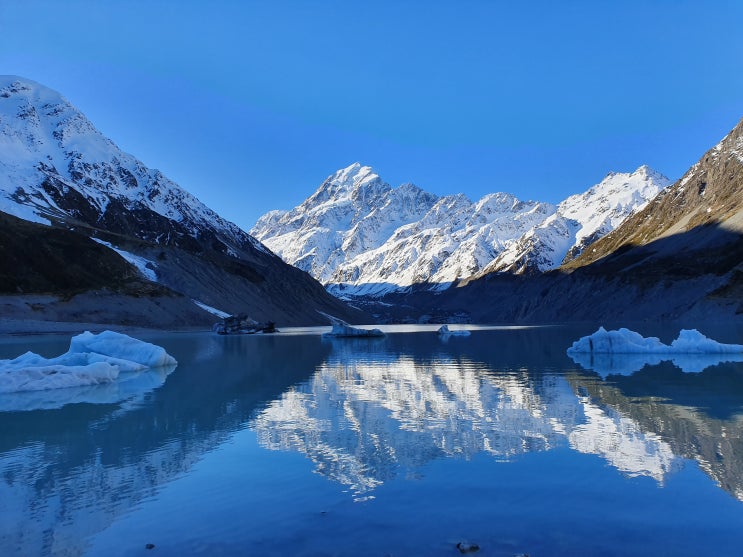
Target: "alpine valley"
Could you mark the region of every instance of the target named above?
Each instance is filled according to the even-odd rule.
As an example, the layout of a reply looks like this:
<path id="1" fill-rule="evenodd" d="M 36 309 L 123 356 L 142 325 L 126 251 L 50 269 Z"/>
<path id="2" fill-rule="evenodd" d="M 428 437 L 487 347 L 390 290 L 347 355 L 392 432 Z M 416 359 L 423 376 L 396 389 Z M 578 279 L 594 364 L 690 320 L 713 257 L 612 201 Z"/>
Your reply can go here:
<path id="1" fill-rule="evenodd" d="M 551 323 L 577 320 L 611 322 L 635 320 L 718 320 L 743 322 L 743 121 L 675 183 L 645 165 L 630 173 L 609 173 L 601 182 L 557 204 L 521 200 L 508 193 L 493 193 L 474 202 L 461 194 L 438 197 L 410 183 L 391 188 L 370 167 L 355 163 L 329 176 L 309 198 L 290 211 L 271 211 L 260 218 L 249 234 L 219 216 L 157 170 L 153 170 L 103 136 L 84 115 L 58 93 L 23 77 L 0 76 L 0 312 L 5 321 L 97 323 L 168 328 L 209 325 L 226 314 L 246 313 L 257 320 L 289 325 L 326 323 L 320 312 L 352 322 L 422 322 Z"/>
<path id="2" fill-rule="evenodd" d="M 261 217 L 250 232 L 287 261 L 314 275 L 334 294 L 368 310 L 380 321 L 429 322 L 457 321 L 503 323 L 535 323 L 586 320 L 618 321 L 655 319 L 680 321 L 743 320 L 743 121 L 675 183 L 644 165 L 631 173 L 611 173 L 584 193 L 572 196 L 557 205 L 518 199 L 508 193 L 494 193 L 474 202 L 461 195 L 437 197 L 409 183 L 393 189 L 369 168 L 356 163 L 329 176 L 312 196 L 291 211 L 272 211 Z"/>

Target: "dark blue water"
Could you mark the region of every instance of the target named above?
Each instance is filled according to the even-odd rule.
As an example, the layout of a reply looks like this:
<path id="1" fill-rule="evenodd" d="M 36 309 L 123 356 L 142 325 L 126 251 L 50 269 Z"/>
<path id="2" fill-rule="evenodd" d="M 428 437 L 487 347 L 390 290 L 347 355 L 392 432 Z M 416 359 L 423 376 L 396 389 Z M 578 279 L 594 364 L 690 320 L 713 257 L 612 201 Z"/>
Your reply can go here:
<path id="1" fill-rule="evenodd" d="M 145 338 L 163 346 L 180 361 L 176 369 L 118 392 L 77 392 L 43 398 L 0 394 L 0 521 L 0 555 L 289 555 L 434 556 L 459 555 L 457 543 L 476 544 L 482 556 L 669 555 L 740 556 L 743 546 L 743 364 L 711 362 L 704 371 L 686 372 L 668 361 L 617 374 L 583 368 L 564 353 L 582 331 L 557 328 L 475 330 L 471 337 L 440 341 L 433 331 L 410 328 L 378 340 L 326 341 L 316 331 L 270 336 L 160 335 Z M 3 338 L 0 357 L 12 357 L 30 349 L 51 356 L 64 351 L 69 337 Z"/>

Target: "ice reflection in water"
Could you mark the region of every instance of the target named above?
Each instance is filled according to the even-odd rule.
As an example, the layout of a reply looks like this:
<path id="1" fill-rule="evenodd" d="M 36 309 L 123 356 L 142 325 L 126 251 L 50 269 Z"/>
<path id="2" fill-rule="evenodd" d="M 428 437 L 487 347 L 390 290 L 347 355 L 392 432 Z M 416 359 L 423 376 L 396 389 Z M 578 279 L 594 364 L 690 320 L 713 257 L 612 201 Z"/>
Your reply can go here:
<path id="1" fill-rule="evenodd" d="M 315 463 L 318 472 L 349 487 L 358 499 L 366 499 L 377 486 L 403 472 L 408 475 L 429 461 L 442 457 L 470 458 L 483 451 L 502 461 L 530 451 L 543 451 L 567 445 L 580 452 L 596 454 L 628 476 L 649 476 L 659 482 L 680 463 L 669 445 L 656 434 L 644 432 L 637 424 L 617 411 L 595 403 L 590 396 L 579 396 L 563 374 L 534 375 L 525 370 L 495 370 L 468 358 L 437 357 L 426 361 L 409 355 L 374 352 L 338 343 L 329 357 L 308 382 L 293 387 L 256 416 L 251 425 L 263 446 L 276 450 L 302 451 Z"/>

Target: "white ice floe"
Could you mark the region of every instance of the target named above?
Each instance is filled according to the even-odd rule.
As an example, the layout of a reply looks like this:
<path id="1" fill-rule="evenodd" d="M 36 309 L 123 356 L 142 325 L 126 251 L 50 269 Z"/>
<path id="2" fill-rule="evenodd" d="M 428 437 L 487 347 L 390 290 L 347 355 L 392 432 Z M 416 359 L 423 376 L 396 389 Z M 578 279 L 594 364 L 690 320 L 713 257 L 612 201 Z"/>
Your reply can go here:
<path id="1" fill-rule="evenodd" d="M 470 331 L 466 330 L 450 330 L 447 324 L 440 326 L 437 332 L 440 337 L 449 337 L 453 336 L 466 337 L 471 335 Z"/>
<path id="2" fill-rule="evenodd" d="M 149 367 L 157 367 L 177 364 L 176 360 L 166 352 L 164 348 L 112 331 L 105 331 L 97 335 L 87 331 L 71 339 L 70 352 L 85 352 L 94 353 L 114 358 L 125 359 Z"/>
<path id="3" fill-rule="evenodd" d="M 708 338 L 695 329 L 680 331 L 678 338 L 669 345 L 663 343 L 656 337 L 644 337 L 638 333 L 625 328 L 608 331 L 601 326 L 597 331 L 574 342 L 567 352 L 575 362 L 585 368 L 594 370 L 602 374 L 630 374 L 641 369 L 646 365 L 656 365 L 663 361 L 669 361 L 686 372 L 700 372 L 708 367 L 725 362 L 736 362 L 743 361 L 743 345 L 735 344 L 724 344 Z"/>
<path id="4" fill-rule="evenodd" d="M 0 394 L 45 390 L 106 384 L 111 383 L 120 378 L 120 374 L 130 374 L 127 378 L 151 368 L 174 367 L 178 362 L 161 347 L 113 331 L 105 331 L 97 335 L 87 331 L 72 338 L 68 352 L 53 358 L 46 358 L 34 353 L 28 352 L 12 360 L 0 360 Z"/>
<path id="5" fill-rule="evenodd" d="M 376 328 L 372 329 L 365 329 L 353 327 L 344 321 L 340 319 L 325 313 L 319 312 L 331 322 L 332 326 L 331 331 L 324 333 L 322 337 L 333 338 L 353 338 L 380 337 L 384 337 L 385 335 L 381 330 Z"/>

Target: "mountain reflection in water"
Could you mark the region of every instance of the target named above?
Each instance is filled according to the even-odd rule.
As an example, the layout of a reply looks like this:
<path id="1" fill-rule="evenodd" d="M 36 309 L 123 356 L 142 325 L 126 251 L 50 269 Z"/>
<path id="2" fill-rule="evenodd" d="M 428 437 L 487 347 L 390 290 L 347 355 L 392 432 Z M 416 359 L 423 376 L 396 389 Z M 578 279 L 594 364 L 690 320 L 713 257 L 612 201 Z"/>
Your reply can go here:
<path id="1" fill-rule="evenodd" d="M 698 411 L 661 404 L 651 398 L 628 400 L 617 388 L 596 377 L 575 372 L 548 373 L 507 367 L 498 369 L 464 355 L 441 354 L 423 359 L 411 353 L 385 351 L 383 344 L 333 342 L 331 355 L 321 364 L 309 381 L 292 387 L 253 419 L 251 425 L 263 446 L 276 450 L 295 450 L 306 454 L 315 464 L 318 472 L 349 487 L 358 498 L 365 498 L 380 484 L 400 473 L 410 475 L 431 460 L 442 457 L 470 458 L 483 451 L 498 460 L 508 460 L 519 454 L 567 446 L 581 453 L 595 454 L 627 476 L 649 476 L 662 485 L 666 476 L 681 465 L 680 457 L 693 458 L 726 489 L 742 500 L 739 467 L 741 420 L 737 415 L 723 425 Z M 720 445 L 720 441 L 732 446 L 723 459 L 697 450 L 701 446 Z M 636 419 L 650 411 L 656 419 Z M 702 439 L 708 435 L 719 436 L 716 442 Z M 678 439 L 692 431 L 692 439 Z"/>
<path id="2" fill-rule="evenodd" d="M 167 488 L 195 475 L 213 484 L 208 469 L 219 475 L 231 470 L 235 480 L 217 497 L 208 492 L 195 506 L 196 514 L 178 511 L 172 517 L 175 532 L 182 532 L 181 524 L 203 524 L 202 513 L 217 512 L 228 502 L 257 521 L 266 513 L 265 529 L 292 511 L 272 508 L 272 515 L 253 502 L 295 505 L 314 496 L 303 459 L 291 459 L 287 451 L 306 455 L 317 472 L 332 482 L 319 482 L 362 513 L 391 509 L 401 501 L 389 493 L 379 496 L 386 484 L 404 492 L 407 479 L 425 478 L 436 464 L 465 462 L 475 484 L 486 484 L 507 466 L 515 476 L 528 453 L 538 453 L 562 471 L 587 464 L 582 455 L 596 455 L 601 472 L 592 478 L 554 479 L 549 464 L 539 470 L 543 486 L 560 480 L 559 497 L 581 491 L 583 504 L 594 504 L 590 497 L 604 491 L 605 471 L 625 485 L 621 476 L 643 478 L 655 486 L 673 486 L 669 477 L 691 460 L 724 491 L 743 501 L 743 363 L 719 364 L 700 373 L 685 373 L 667 361 L 629 374 L 602 377 L 575 364 L 564 351 L 582 332 L 554 329 L 474 331 L 470 338 L 439 342 L 434 331 L 390 335 L 380 340 L 322 341 L 317 333 L 268 337 L 170 336 L 150 340 L 165 347 L 180 363 L 166 380 L 124 402 L 111 397 L 96 405 L 89 396 L 60 408 L 0 412 L 0 555 L 85 555 L 91 540 L 115 529 L 128 516 L 149 508 Z M 242 482 L 244 471 L 264 460 L 259 454 L 272 456 L 271 463 L 302 462 L 301 473 L 292 477 L 293 493 L 275 498 L 268 483 L 265 500 L 257 497 L 258 483 Z M 237 544 L 255 541 L 236 512 L 233 524 L 222 517 L 218 527 Z M 218 453 L 238 438 L 251 446 L 238 448 L 253 457 L 224 462 Z M 251 477 L 272 479 L 274 473 L 259 468 Z M 6 399 L 6 408 L 29 407 L 21 400 Z M 301 532 L 307 514 L 302 514 L 293 531 Z M 348 532 L 355 532 L 359 525 L 348 522 Z M 203 460 L 213 466 L 197 470 Z M 717 512 L 719 505 L 698 511 Z M 533 514 L 533 508 L 511 510 Z"/>

